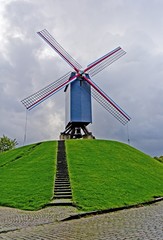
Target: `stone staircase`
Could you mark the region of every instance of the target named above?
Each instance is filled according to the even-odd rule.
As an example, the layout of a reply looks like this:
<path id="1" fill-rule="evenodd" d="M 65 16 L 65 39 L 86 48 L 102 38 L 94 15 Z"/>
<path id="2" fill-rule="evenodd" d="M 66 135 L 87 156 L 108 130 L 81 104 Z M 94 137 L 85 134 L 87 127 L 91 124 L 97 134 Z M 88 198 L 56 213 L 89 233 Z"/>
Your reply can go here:
<path id="1" fill-rule="evenodd" d="M 54 195 L 53 202 L 59 205 L 72 205 L 72 194 L 69 177 L 68 170 L 67 162 L 66 157 L 65 145 L 65 141 L 64 140 L 60 140 L 58 142 L 57 162 L 57 169 L 55 181 L 54 190 Z"/>

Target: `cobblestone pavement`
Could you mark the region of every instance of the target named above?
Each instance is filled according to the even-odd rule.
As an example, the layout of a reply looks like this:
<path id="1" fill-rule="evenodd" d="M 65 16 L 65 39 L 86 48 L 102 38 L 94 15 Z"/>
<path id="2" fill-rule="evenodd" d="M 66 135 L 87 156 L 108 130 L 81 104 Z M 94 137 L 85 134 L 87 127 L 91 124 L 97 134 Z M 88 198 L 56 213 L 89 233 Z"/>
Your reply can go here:
<path id="1" fill-rule="evenodd" d="M 18 240 L 25 240 L 44 239 L 49 240 L 53 239 L 68 240 L 105 240 L 109 239 L 114 240 L 163 240 L 163 201 L 149 206 L 125 210 L 122 211 L 88 217 L 76 220 L 62 222 L 57 220 L 75 213 L 75 209 L 71 207 L 51 207 L 37 212 L 31 213 L 13 209 L 5 208 L 0 208 L 0 214 L 1 228 L 0 239 L 11 240 L 9 239 Z"/>

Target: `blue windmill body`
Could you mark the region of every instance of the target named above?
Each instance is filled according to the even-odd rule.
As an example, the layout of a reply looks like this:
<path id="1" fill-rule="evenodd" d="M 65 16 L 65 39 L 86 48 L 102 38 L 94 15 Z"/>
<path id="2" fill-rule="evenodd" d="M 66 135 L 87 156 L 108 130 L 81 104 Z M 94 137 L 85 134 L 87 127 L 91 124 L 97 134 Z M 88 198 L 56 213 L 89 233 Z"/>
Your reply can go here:
<path id="1" fill-rule="evenodd" d="M 44 88 L 37 92 L 22 100 L 22 102 L 28 110 L 30 110 L 60 90 L 60 89 L 65 88 L 66 100 L 66 124 L 65 131 L 61 133 L 60 137 L 61 139 L 86 137 L 87 138 L 94 138 L 91 132 L 87 131 L 87 125 L 92 123 L 92 108 L 91 99 L 92 97 L 99 103 L 118 120 L 124 125 L 131 119 L 112 99 L 93 82 L 90 78 L 99 72 L 119 58 L 125 54 L 125 51 L 120 47 L 117 48 L 108 53 L 87 66 L 85 69 L 81 71 L 81 65 L 76 62 L 59 44 L 50 34 L 47 30 L 43 30 L 38 32 L 39 36 L 44 40 L 66 61 L 75 71 L 70 73 L 70 72 L 65 75 L 56 81 L 53 82 Z"/>
<path id="2" fill-rule="evenodd" d="M 72 134 L 72 129 L 74 129 L 73 134 L 74 137 L 81 137 L 81 127 L 82 129 L 86 135 L 90 135 L 91 137 L 91 133 L 85 128 L 88 124 L 92 123 L 92 114 L 91 93 L 91 88 L 90 84 L 89 84 L 80 77 L 79 77 L 74 81 L 66 86 L 65 90 L 66 98 L 65 96 L 66 111 L 65 116 L 66 114 L 66 130 L 68 130 L 61 134 L 64 136 L 66 135 L 69 136 L 69 134 L 70 130 Z M 77 73 L 73 72 L 72 71 L 70 78 L 71 79 Z M 86 77 L 89 77 L 88 73 Z"/>
<path id="3" fill-rule="evenodd" d="M 65 90 L 66 94 L 66 100 L 67 108 L 65 109 L 69 110 L 66 112 L 66 125 L 70 124 L 71 123 L 83 123 L 87 124 L 92 123 L 92 113 L 91 94 L 91 89 L 90 84 L 89 84 L 85 81 L 81 80 L 83 79 L 79 77 L 73 82 L 67 86 Z M 71 77 L 72 77 L 76 74 L 74 73 L 75 72 L 71 73 Z"/>

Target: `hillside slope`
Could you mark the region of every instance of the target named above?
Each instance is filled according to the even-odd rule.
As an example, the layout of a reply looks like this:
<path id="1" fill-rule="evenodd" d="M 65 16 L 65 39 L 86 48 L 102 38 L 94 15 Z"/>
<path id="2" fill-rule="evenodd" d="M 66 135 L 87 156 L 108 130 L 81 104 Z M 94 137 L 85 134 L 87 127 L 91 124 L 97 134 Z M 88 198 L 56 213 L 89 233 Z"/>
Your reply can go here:
<path id="1" fill-rule="evenodd" d="M 81 210 L 90 210 L 103 209 L 128 205 L 150 200 L 157 196 L 163 196 L 163 164 L 147 155 L 125 144 L 119 142 L 103 140 L 67 140 L 66 145 L 67 157 L 74 202 Z M 0 154 L 0 205 L 10 206 L 30 210 L 35 210 L 41 208 L 51 200 L 53 196 L 54 181 L 56 170 L 57 141 L 51 141 L 47 142 L 39 143 L 23 147 Z"/>
<path id="2" fill-rule="evenodd" d="M 73 191 L 74 201 L 81 209 L 88 210 L 103 209 L 128 205 L 150 200 L 157 196 L 163 196 L 163 164 L 159 162 L 147 155 L 135 149 L 128 145 L 119 142 L 100 140 L 79 140 L 75 141 L 71 140 L 66 142 L 71 180 Z"/>
<path id="3" fill-rule="evenodd" d="M 52 141 L 50 142 L 46 142 L 34 144 L 28 146 L 22 147 L 6 152 L 0 154 L 0 205 L 10 206 L 18 208 L 32 210 L 41 208 L 45 204 L 50 201 L 53 195 L 53 190 L 55 169 L 56 155 L 57 142 Z"/>

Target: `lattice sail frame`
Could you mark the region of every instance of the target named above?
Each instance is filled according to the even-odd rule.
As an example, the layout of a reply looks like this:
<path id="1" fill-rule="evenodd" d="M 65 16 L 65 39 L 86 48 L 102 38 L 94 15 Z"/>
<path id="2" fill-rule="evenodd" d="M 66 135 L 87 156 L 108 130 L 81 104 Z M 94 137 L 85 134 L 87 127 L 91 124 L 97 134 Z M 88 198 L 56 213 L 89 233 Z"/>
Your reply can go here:
<path id="1" fill-rule="evenodd" d="M 47 42 L 47 44 L 57 52 L 71 67 L 73 67 L 76 72 L 78 72 L 78 69 L 81 69 L 82 67 L 79 63 L 68 54 L 63 48 L 53 37 L 45 28 L 44 30 L 43 30 L 39 32 L 36 33 L 43 39 L 43 40 Z"/>
<path id="2" fill-rule="evenodd" d="M 120 122 L 124 125 L 129 121 L 131 120 L 130 116 L 117 104 L 102 90 L 91 80 L 89 79 L 91 78 L 84 77 L 84 78 L 91 86 L 91 96 L 102 106 L 113 116 Z"/>
<path id="3" fill-rule="evenodd" d="M 65 86 L 65 85 L 70 83 L 70 82 L 66 80 L 69 79 L 70 73 L 72 72 L 68 72 L 68 73 L 64 75 L 64 76 L 60 78 L 56 81 L 52 82 L 52 83 L 45 87 L 33 94 L 26 98 L 21 101 L 28 110 L 30 110 L 39 104 L 43 101 L 44 101 L 58 91 Z"/>
<path id="4" fill-rule="evenodd" d="M 61 46 L 51 35 L 45 28 L 37 34 L 52 47 L 76 72 L 75 76 L 70 77 L 70 71 L 62 77 L 35 93 L 26 98 L 21 101 L 28 110 L 30 110 L 35 107 L 39 104 L 47 99 L 67 85 L 74 81 L 79 77 L 88 82 L 91 86 L 91 93 L 93 98 L 100 104 L 119 121 L 124 125 L 131 119 L 111 98 L 94 83 L 91 79 L 86 76 L 88 73 L 92 77 L 121 57 L 126 53 L 120 46 L 90 64 L 83 70 L 81 70 L 81 65 L 68 54 Z"/>
<path id="5" fill-rule="evenodd" d="M 115 61 L 119 59 L 121 57 L 127 53 L 120 47 L 119 47 L 117 48 L 100 58 L 91 64 L 89 64 L 86 71 L 88 71 L 88 72 L 91 77 L 95 75 L 101 71 L 105 68 L 107 67 Z"/>

